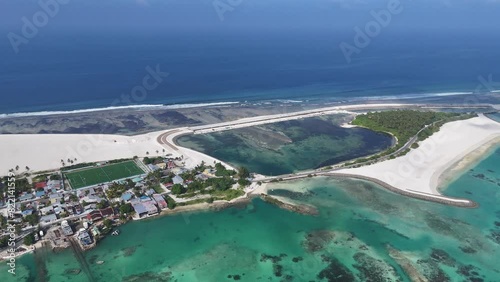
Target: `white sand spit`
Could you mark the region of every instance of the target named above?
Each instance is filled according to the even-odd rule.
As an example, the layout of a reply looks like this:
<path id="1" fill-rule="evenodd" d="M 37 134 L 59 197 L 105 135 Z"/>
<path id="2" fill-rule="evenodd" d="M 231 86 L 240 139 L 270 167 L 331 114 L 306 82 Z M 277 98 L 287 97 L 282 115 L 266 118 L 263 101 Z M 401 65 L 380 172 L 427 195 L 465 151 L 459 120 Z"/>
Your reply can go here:
<path id="1" fill-rule="evenodd" d="M 340 170 L 336 172 L 364 176 L 377 179 L 397 188 L 403 190 L 439 195 L 438 188 L 440 182 L 440 178 L 444 172 L 458 163 L 463 167 L 464 165 L 462 160 L 471 153 L 487 144 L 498 144 L 500 141 L 500 124 L 482 115 L 478 117 L 466 120 L 447 123 L 436 133 L 427 139 L 421 142 L 419 148 L 413 150 L 404 156 L 391 160 L 384 161 L 379 163 L 358 168 Z"/>

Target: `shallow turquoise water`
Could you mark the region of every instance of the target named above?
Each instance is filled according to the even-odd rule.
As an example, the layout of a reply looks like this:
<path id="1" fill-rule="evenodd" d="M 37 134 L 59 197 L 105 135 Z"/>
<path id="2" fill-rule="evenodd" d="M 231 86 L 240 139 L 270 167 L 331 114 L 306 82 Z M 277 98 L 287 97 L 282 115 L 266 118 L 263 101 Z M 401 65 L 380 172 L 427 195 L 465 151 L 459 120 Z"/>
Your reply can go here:
<path id="1" fill-rule="evenodd" d="M 121 227 L 121 235 L 103 240 L 97 248 L 85 254 L 91 271 L 77 275 L 64 274 L 65 269 L 81 267 L 70 251 L 47 255 L 45 264 L 36 263 L 33 256 L 25 256 L 18 260 L 18 279 L 6 276 L 6 266 L 0 266 L 0 281 L 34 281 L 35 276 L 41 281 L 178 281 L 234 281 L 236 277 L 243 281 L 349 281 L 349 277 L 356 281 L 379 281 L 384 278 L 388 281 L 410 281 L 404 271 L 388 252 L 389 245 L 398 250 L 402 256 L 431 281 L 468 281 L 473 278 L 496 282 L 500 276 L 500 149 L 498 149 L 450 185 L 445 194 L 469 198 L 481 204 L 478 209 L 462 209 L 401 197 L 364 182 L 326 178 L 318 178 L 290 183 L 273 184 L 271 194 L 288 197 L 294 201 L 318 206 L 320 213 L 317 217 L 291 213 L 257 199 L 250 204 L 215 212 L 205 212 L 171 216 L 131 223 Z M 102 266 L 94 263 L 100 260 L 106 261 Z M 343 275 L 341 280 L 327 279 Z M 46 277 L 41 271 L 46 268 Z"/>

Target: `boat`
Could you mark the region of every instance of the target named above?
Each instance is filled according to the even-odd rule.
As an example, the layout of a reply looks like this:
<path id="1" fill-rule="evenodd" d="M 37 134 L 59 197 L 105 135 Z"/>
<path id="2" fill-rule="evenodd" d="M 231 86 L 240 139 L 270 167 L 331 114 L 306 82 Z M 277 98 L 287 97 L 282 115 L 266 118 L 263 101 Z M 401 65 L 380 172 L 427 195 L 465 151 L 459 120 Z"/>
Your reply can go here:
<path id="1" fill-rule="evenodd" d="M 114 230 L 112 233 L 112 235 L 116 236 L 120 234 L 119 230 Z"/>
<path id="2" fill-rule="evenodd" d="M 97 261 L 96 264 L 101 265 L 105 262 L 103 261 Z"/>

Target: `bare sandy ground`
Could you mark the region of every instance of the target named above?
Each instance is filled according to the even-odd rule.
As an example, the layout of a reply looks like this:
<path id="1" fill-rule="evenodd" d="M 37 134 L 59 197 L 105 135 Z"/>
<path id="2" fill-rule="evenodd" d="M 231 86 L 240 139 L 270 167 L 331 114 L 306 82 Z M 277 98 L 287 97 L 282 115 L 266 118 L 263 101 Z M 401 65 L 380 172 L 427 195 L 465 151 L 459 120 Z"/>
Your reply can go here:
<path id="1" fill-rule="evenodd" d="M 447 123 L 443 126 L 441 130 L 419 144 L 419 148 L 414 149 L 404 156 L 394 159 L 371 165 L 358 168 L 339 170 L 340 173 L 359 175 L 378 179 L 399 189 L 413 192 L 440 195 L 438 189 L 451 175 L 461 171 L 468 166 L 490 147 L 500 142 L 500 124 L 482 115 L 472 119 Z"/>
<path id="2" fill-rule="evenodd" d="M 164 147 L 157 143 L 156 138 L 158 133 L 147 134 L 129 137 L 116 135 L 67 135 L 63 134 L 59 135 L 55 134 L 43 135 L 0 135 L 0 175 L 7 175 L 9 170 L 17 166 L 21 167 L 18 172 L 25 172 L 27 165 L 31 171 L 41 171 L 60 168 L 62 159 L 68 164 L 68 159 L 72 160 L 76 163 L 101 161 L 124 158 L 130 158 L 134 156 L 144 157 L 147 156 L 146 152 L 149 152 L 149 156 L 162 155 Z M 175 153 L 166 151 L 166 153 Z M 159 151 L 158 155 L 155 150 Z"/>

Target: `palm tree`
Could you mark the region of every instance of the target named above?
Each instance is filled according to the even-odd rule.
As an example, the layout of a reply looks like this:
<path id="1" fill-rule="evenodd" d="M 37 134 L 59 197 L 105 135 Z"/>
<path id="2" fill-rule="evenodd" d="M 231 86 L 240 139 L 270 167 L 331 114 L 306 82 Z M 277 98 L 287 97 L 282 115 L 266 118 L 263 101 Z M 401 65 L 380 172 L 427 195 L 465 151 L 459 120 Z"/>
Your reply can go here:
<path id="1" fill-rule="evenodd" d="M 157 155 L 159 152 L 159 150 L 156 150 Z"/>
<path id="2" fill-rule="evenodd" d="M 17 166 L 15 168 L 17 172 L 19 169 L 19 165 L 15 165 Z"/>
<path id="3" fill-rule="evenodd" d="M 149 152 L 147 150 L 146 155 L 149 155 Z"/>
<path id="4" fill-rule="evenodd" d="M 27 166 L 25 167 L 28 172 L 30 170 L 29 166 Z"/>

